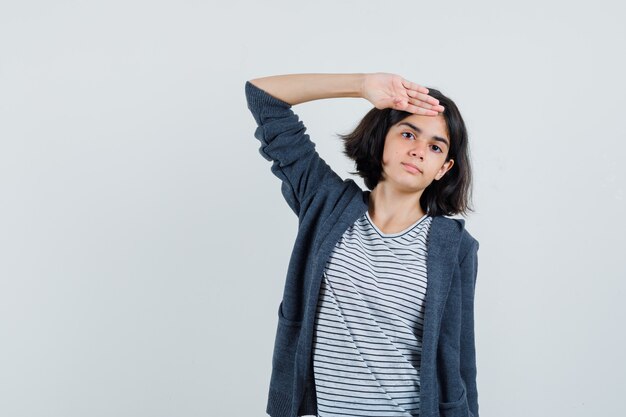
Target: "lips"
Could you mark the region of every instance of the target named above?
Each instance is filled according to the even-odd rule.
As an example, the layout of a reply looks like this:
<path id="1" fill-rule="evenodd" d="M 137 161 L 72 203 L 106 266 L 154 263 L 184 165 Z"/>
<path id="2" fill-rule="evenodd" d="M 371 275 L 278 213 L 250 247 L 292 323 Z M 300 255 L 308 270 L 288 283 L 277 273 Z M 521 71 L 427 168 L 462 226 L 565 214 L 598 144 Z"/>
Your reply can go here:
<path id="1" fill-rule="evenodd" d="M 413 173 L 422 173 L 422 171 L 416 166 L 412 164 L 408 163 L 402 163 L 407 170 Z"/>

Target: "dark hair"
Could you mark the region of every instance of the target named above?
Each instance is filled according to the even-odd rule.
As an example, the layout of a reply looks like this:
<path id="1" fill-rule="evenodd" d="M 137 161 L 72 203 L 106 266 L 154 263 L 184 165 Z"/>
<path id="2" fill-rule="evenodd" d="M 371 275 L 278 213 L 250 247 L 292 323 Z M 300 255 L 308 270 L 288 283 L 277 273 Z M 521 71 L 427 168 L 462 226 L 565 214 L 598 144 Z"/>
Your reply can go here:
<path id="1" fill-rule="evenodd" d="M 451 169 L 439 180 L 434 180 L 423 192 L 420 199 L 421 209 L 430 216 L 445 215 L 449 216 L 457 214 L 466 215 L 468 211 L 474 211 L 470 206 L 472 178 L 472 171 L 470 163 L 468 140 L 468 135 L 464 121 L 455 103 L 436 89 L 428 87 L 429 95 L 439 100 L 439 104 L 443 105 L 445 109 L 443 113 L 450 141 L 450 147 L 446 160 L 454 159 L 454 163 Z M 364 117 L 352 133 L 338 135 L 344 142 L 344 154 L 355 161 L 357 172 L 351 172 L 364 178 L 365 185 L 371 190 L 378 184 L 382 175 L 382 157 L 386 135 L 391 127 L 412 114 L 408 112 L 388 108 L 382 109 L 373 108 Z"/>

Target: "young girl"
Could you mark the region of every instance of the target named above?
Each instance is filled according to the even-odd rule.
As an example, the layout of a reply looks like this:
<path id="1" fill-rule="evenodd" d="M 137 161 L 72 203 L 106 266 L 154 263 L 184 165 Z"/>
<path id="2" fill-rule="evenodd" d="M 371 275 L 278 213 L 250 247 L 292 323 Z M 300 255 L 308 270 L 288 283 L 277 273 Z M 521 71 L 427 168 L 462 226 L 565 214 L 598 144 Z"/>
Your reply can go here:
<path id="1" fill-rule="evenodd" d="M 369 74 L 296 74 L 259 78 L 246 82 L 245 90 L 249 108 L 258 125 L 254 136 L 261 141 L 260 153 L 273 163 L 271 170 L 282 182 L 282 195 L 299 219 L 298 233 L 289 264 L 282 301 L 279 306 L 267 410 L 271 417 L 320 416 L 478 416 L 473 312 L 478 243 L 464 228 L 465 221 L 444 216 L 467 213 L 471 179 L 466 127 L 455 103 L 435 89 L 428 89 L 391 73 Z M 375 105 L 352 133 L 343 136 L 346 155 L 355 160 L 357 171 L 369 190 L 363 191 L 352 179 L 343 180 L 321 159 L 292 106 L 307 101 L 339 97 L 362 97 Z"/>

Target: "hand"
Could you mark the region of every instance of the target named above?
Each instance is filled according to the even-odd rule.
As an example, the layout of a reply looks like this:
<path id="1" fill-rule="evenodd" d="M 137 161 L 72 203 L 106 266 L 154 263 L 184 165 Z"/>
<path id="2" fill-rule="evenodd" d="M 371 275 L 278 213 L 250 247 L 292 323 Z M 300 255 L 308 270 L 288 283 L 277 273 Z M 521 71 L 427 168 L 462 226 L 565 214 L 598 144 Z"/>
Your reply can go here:
<path id="1" fill-rule="evenodd" d="M 435 116 L 444 111 L 444 107 L 440 105 L 438 100 L 428 95 L 428 89 L 415 83 L 409 81 L 398 75 L 386 73 L 372 73 L 366 75 L 361 87 L 361 96 L 369 101 L 378 109 L 390 108 L 416 114 L 432 116 Z"/>

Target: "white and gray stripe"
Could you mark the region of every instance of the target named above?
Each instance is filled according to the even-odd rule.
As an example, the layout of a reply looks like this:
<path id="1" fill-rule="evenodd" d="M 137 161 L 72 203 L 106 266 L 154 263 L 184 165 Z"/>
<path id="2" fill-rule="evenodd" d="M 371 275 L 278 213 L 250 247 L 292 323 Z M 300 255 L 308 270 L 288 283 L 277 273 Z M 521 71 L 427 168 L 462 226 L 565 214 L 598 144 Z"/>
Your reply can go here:
<path id="1" fill-rule="evenodd" d="M 342 234 L 325 266 L 316 315 L 313 354 L 318 411 L 318 417 L 341 416 L 419 416 L 420 368 L 423 322 L 427 276 L 426 263 L 428 234 L 432 217 L 425 215 L 402 232 L 391 234 L 382 233 L 373 223 L 367 212 Z"/>

